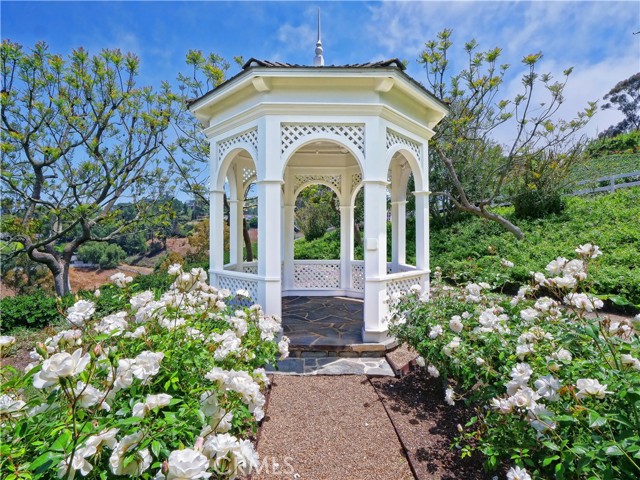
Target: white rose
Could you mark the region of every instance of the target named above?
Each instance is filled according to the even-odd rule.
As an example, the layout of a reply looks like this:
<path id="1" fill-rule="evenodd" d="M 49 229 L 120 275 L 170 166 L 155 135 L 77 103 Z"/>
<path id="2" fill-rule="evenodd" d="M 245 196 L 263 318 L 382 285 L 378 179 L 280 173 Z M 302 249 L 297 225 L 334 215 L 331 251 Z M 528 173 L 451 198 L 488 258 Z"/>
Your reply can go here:
<path id="1" fill-rule="evenodd" d="M 0 348 L 4 348 L 14 344 L 16 341 L 15 337 L 11 336 L 6 336 L 2 335 L 4 336 L 0 336 Z"/>
<path id="2" fill-rule="evenodd" d="M 74 376 L 82 372 L 88 364 L 91 356 L 87 353 L 82 357 L 82 349 L 78 349 L 72 354 L 65 352 L 58 353 L 44 361 L 41 371 L 37 373 L 34 377 L 33 383 L 36 388 L 45 388 L 56 384 L 59 378 L 64 378 Z"/>
<path id="3" fill-rule="evenodd" d="M 180 274 L 182 270 L 182 265 L 181 265 L 177 263 L 169 266 L 168 270 L 168 274 L 174 276 Z"/>
<path id="4" fill-rule="evenodd" d="M 464 327 L 462 322 L 461 321 L 461 317 L 456 315 L 452 317 L 449 323 L 450 328 L 454 331 L 454 332 L 459 333 L 463 330 Z"/>
<path id="5" fill-rule="evenodd" d="M 599 399 L 603 399 L 605 395 L 613 392 L 606 391 L 607 385 L 601 385 L 597 379 L 585 379 L 581 379 L 577 380 L 576 385 L 578 391 L 575 396 L 580 399 L 591 396 Z"/>
<path id="6" fill-rule="evenodd" d="M 160 367 L 160 363 L 164 357 L 164 353 L 160 352 L 155 353 L 148 351 L 144 351 L 135 358 L 131 369 L 133 375 L 144 383 L 159 372 Z"/>
<path id="7" fill-rule="evenodd" d="M 168 462 L 168 471 L 166 477 L 167 480 L 197 479 L 205 479 L 210 477 L 212 474 L 205 471 L 209 468 L 209 459 L 203 454 L 189 448 L 181 450 L 175 450 L 169 455 Z"/>
<path id="8" fill-rule="evenodd" d="M 507 473 L 507 480 L 531 480 L 531 477 L 524 468 L 521 468 L 516 466 L 509 469 Z"/>
<path id="9" fill-rule="evenodd" d="M 501 265 L 507 268 L 513 268 L 514 266 L 513 262 L 512 262 L 508 260 L 503 258 L 501 261 Z"/>
<path id="10" fill-rule="evenodd" d="M 67 314 L 67 320 L 72 324 L 76 326 L 82 326 L 95 312 L 95 305 L 93 302 L 85 300 L 79 300 L 72 306 L 68 309 Z"/>
<path id="11" fill-rule="evenodd" d="M 77 403 L 80 407 L 86 408 L 91 407 L 95 405 L 105 397 L 105 393 L 97 389 L 91 385 L 88 385 L 83 382 L 78 381 L 76 385 Z"/>
<path id="12" fill-rule="evenodd" d="M 440 374 L 438 369 L 433 365 L 430 364 L 427 368 L 428 373 L 435 378 L 438 378 Z"/>
<path id="13" fill-rule="evenodd" d="M 143 432 L 136 432 L 136 433 L 123 437 L 116 445 L 109 460 L 111 471 L 116 475 L 123 475 L 138 476 L 150 467 L 152 459 L 148 449 L 138 450 L 132 461 L 125 466 L 124 461 L 129 452 L 134 449 L 143 438 Z"/>
<path id="14" fill-rule="evenodd" d="M 639 370 L 640 370 L 640 360 L 639 360 L 628 354 L 624 354 L 622 355 L 621 356 L 621 363 L 626 366 L 629 366 L 634 369 Z"/>
<path id="15" fill-rule="evenodd" d="M 289 347 L 290 339 L 284 335 L 278 343 L 278 348 L 280 355 L 280 359 L 286 359 L 289 355 Z"/>
<path id="16" fill-rule="evenodd" d="M 558 392 L 561 386 L 559 380 L 551 375 L 547 375 L 542 377 L 541 377 L 534 382 L 534 385 L 536 389 L 536 393 L 549 401 L 556 401 L 560 399 Z"/>
<path id="17" fill-rule="evenodd" d="M 434 339 L 441 335 L 443 332 L 442 326 L 438 325 L 436 325 L 430 329 L 429 337 L 432 339 Z"/>
<path id="18" fill-rule="evenodd" d="M 452 406 L 455 405 L 454 398 L 454 390 L 451 388 L 447 388 L 445 392 L 445 402 L 448 404 Z"/>
<path id="19" fill-rule="evenodd" d="M 23 409 L 26 403 L 20 399 L 12 397 L 11 395 L 6 394 L 2 394 L 0 397 L 0 415 L 3 415 L 7 414 L 12 416 L 16 416 L 17 412 Z"/>
<path id="20" fill-rule="evenodd" d="M 551 275 L 558 275 L 561 273 L 564 266 L 568 261 L 565 257 L 559 257 L 550 262 L 545 268 Z"/>
<path id="21" fill-rule="evenodd" d="M 417 356 L 415 360 L 416 364 L 421 367 L 425 367 L 426 364 L 424 358 L 421 356 Z"/>
<path id="22" fill-rule="evenodd" d="M 531 322 L 532 321 L 539 315 L 539 311 L 532 308 L 525 308 L 527 309 L 523 309 L 520 313 L 521 318 L 527 322 Z"/>
<path id="23" fill-rule="evenodd" d="M 127 276 L 121 272 L 118 272 L 110 277 L 111 282 L 112 282 L 117 286 L 120 288 L 124 288 L 127 284 L 131 283 L 134 279 L 130 276 Z"/>

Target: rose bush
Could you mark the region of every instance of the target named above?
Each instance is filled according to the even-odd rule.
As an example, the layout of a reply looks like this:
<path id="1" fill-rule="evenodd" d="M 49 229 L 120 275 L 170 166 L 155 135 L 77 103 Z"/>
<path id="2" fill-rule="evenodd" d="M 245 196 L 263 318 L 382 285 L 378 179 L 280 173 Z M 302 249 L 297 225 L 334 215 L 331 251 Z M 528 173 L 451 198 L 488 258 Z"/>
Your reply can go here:
<path id="1" fill-rule="evenodd" d="M 484 452 L 488 469 L 495 469 L 499 464 L 514 463 L 507 475 L 508 479 L 563 478 L 634 479 L 640 476 L 640 316 L 631 319 L 604 315 L 598 312 L 604 303 L 589 293 L 588 277 L 601 252 L 596 246 L 588 244 L 576 248 L 577 259 L 558 258 L 547 264 L 546 273 L 534 273 L 531 284 L 522 287 L 513 299 L 491 293 L 491 285 L 470 283 L 463 287 L 454 287 L 443 284 L 436 271 L 429 300 L 416 289 L 391 299 L 391 332 L 420 353 L 419 364 L 425 365 L 431 375 L 442 378 L 447 403 L 464 400 L 475 412 L 458 441 L 464 456 L 474 449 Z"/>
<path id="2" fill-rule="evenodd" d="M 184 270 L 177 264 L 169 269 L 175 280 L 170 289 L 159 297 L 148 291 L 131 296 L 129 278 L 119 273 L 111 280 L 119 285 L 130 306 L 126 310 L 96 319 L 94 302 L 81 299 L 67 311 L 68 328 L 53 335 L 30 352 L 34 361 L 21 375 L 7 367 L 1 374 L 5 381 L 0 398 L 0 477 L 6 479 L 31 478 L 109 478 L 120 475 L 159 479 L 198 478 L 234 478 L 258 466 L 258 456 L 250 439 L 264 415 L 264 389 L 269 381 L 262 366 L 288 354 L 288 338 L 277 338 L 281 331 L 279 319 L 265 316 L 259 306 L 240 307 L 248 303 L 246 291 L 231 292 L 210 287 L 203 269 Z"/>

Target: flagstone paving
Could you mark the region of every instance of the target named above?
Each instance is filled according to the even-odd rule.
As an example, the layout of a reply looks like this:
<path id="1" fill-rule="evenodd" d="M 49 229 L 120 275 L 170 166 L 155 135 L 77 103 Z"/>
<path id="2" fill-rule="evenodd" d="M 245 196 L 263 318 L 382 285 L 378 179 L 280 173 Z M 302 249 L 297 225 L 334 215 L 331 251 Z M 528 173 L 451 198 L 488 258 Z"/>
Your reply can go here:
<path id="1" fill-rule="evenodd" d="M 267 372 L 272 374 L 293 375 L 358 375 L 381 376 L 394 376 L 395 373 L 385 358 L 375 358 L 365 357 L 351 358 L 329 357 L 324 357 L 320 358 L 288 358 L 278 362 L 278 370 L 270 366 L 266 368 Z"/>

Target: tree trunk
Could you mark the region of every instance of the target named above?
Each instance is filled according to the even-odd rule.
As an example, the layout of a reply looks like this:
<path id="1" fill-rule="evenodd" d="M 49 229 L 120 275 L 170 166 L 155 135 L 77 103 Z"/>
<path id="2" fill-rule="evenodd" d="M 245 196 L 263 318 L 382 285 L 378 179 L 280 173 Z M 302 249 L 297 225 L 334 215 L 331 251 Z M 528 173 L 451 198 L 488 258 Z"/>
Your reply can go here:
<path id="1" fill-rule="evenodd" d="M 243 218 L 243 237 L 245 245 L 246 253 L 246 258 L 247 262 L 251 262 L 254 260 L 253 256 L 253 252 L 251 240 L 248 229 L 247 225 L 246 218 Z"/>
<path id="2" fill-rule="evenodd" d="M 362 245 L 362 238 L 359 225 L 358 223 L 354 222 L 354 238 L 355 244 L 359 246 Z"/>
<path id="3" fill-rule="evenodd" d="M 71 290 L 69 278 L 69 271 L 70 265 L 63 260 L 59 260 L 59 268 L 52 272 L 54 279 L 54 286 L 56 291 L 56 295 L 60 297 L 71 293 Z"/>

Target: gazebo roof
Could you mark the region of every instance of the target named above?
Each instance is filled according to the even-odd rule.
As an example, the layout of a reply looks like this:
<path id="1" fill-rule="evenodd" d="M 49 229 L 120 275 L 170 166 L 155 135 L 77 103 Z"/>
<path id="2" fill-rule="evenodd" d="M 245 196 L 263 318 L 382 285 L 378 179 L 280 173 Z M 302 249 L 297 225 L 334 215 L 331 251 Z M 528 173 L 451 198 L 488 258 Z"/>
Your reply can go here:
<path id="1" fill-rule="evenodd" d="M 448 105 L 422 84 L 407 74 L 405 65 L 397 58 L 380 61 L 355 64 L 314 66 L 276 62 L 251 58 L 242 66 L 242 71 L 222 83 L 202 96 L 188 101 L 187 104 L 190 108 L 212 94 L 219 94 L 235 83 L 241 78 L 260 72 L 275 72 L 291 73 L 298 72 L 306 76 L 315 72 L 320 75 L 348 73 L 360 71 L 370 73 L 378 71 L 392 72 L 414 86 L 423 94 L 445 111 L 448 111 Z"/>

